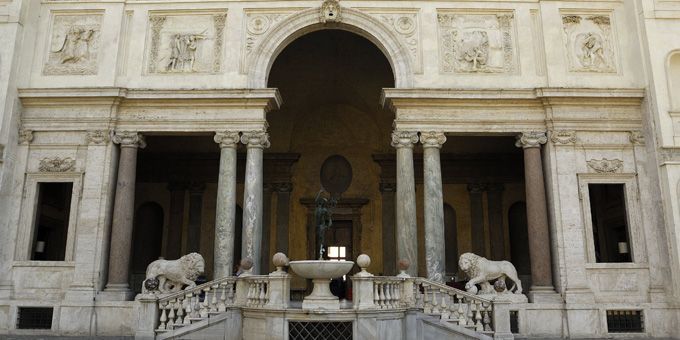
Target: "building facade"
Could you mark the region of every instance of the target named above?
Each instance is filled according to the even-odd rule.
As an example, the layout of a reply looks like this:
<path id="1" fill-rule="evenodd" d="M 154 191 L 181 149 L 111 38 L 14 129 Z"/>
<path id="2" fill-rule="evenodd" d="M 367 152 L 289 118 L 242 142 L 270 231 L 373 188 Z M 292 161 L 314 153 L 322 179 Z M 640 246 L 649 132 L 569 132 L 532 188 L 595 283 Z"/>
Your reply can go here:
<path id="1" fill-rule="evenodd" d="M 680 0 L 570 1 L 284 1 L 0 0 L 0 334 L 134 335 L 140 316 L 134 301 L 148 264 L 159 257 L 174 259 L 192 251 L 204 255 L 207 281 L 233 275 L 240 258 L 252 258 L 255 274 L 273 271 L 272 254 L 283 251 L 292 259 L 316 259 L 320 246 L 314 220 L 315 199 L 321 187 L 338 197 L 333 226 L 325 235 L 325 257 L 354 260 L 361 252 L 371 256 L 370 273 L 397 275 L 397 260 L 409 260 L 408 274 L 440 282 L 464 281 L 457 258 L 467 252 L 514 263 L 530 302 L 517 304 L 519 335 L 545 337 L 605 337 L 631 330 L 612 325 L 619 315 L 640 325 L 632 330 L 648 337 L 680 337 L 680 151 Z M 33 307 L 51 308 L 48 330 L 25 329 L 19 319 Z M 309 288 L 305 280 L 293 277 L 292 294 Z"/>

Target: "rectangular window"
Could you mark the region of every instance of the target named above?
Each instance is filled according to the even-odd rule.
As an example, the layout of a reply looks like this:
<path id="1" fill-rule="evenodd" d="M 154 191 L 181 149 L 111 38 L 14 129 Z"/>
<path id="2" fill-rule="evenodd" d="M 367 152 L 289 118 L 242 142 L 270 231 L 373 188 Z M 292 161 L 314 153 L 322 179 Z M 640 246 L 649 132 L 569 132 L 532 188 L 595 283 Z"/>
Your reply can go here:
<path id="1" fill-rule="evenodd" d="M 43 182 L 38 183 L 37 200 L 37 205 L 34 229 L 34 235 L 32 245 L 31 260 L 46 261 L 64 261 L 67 240 L 73 184 L 72 182 Z"/>
<path id="2" fill-rule="evenodd" d="M 642 314 L 642 311 L 637 310 L 607 310 L 607 327 L 609 333 L 639 333 L 644 332 L 644 322 Z"/>
<path id="3" fill-rule="evenodd" d="M 592 225 L 595 256 L 596 262 L 601 263 L 609 263 L 632 262 L 629 232 L 629 225 L 625 199 L 625 184 L 601 184 L 589 183 L 588 187 Z"/>
<path id="4" fill-rule="evenodd" d="M 18 310 L 17 325 L 17 329 L 51 329 L 52 324 L 53 312 L 53 307 L 19 307 Z"/>

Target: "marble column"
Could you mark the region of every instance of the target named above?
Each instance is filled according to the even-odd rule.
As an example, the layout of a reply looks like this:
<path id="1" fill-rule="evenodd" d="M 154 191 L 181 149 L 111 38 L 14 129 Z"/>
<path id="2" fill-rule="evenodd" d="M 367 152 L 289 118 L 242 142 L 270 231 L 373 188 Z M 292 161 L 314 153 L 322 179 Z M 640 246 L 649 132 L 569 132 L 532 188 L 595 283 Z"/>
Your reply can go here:
<path id="1" fill-rule="evenodd" d="M 444 133 L 440 132 L 428 131 L 430 132 L 421 132 L 420 138 L 423 148 L 424 174 L 423 176 L 424 186 L 424 216 L 425 238 L 425 248 L 427 275 L 428 279 L 439 282 L 444 282 L 445 266 L 445 240 L 444 236 L 445 232 L 444 221 L 442 177 L 441 170 L 440 149 L 446 140 Z"/>
<path id="2" fill-rule="evenodd" d="M 288 226 L 289 222 L 290 206 L 290 199 L 292 188 L 292 183 L 278 183 L 274 186 L 277 196 L 276 221 L 276 251 L 288 254 L 289 234 L 289 230 Z"/>
<path id="3" fill-rule="evenodd" d="M 486 189 L 484 185 L 475 183 L 476 184 L 468 184 L 467 188 L 469 193 L 471 221 L 471 230 L 472 252 L 478 255 L 486 257 L 486 235 L 484 225 L 484 217 L 483 194 Z"/>
<path id="4" fill-rule="evenodd" d="M 395 183 L 382 182 L 379 187 L 382 198 L 382 217 L 383 261 L 383 275 L 390 276 L 398 275 L 396 266 L 397 260 L 396 250 L 395 221 L 395 195 L 396 187 Z"/>
<path id="5" fill-rule="evenodd" d="M 214 278 L 220 278 L 232 275 L 234 256 L 235 225 L 236 221 L 236 189 L 237 157 L 237 147 L 240 137 L 238 132 L 230 131 L 222 131 L 215 134 L 214 141 L 219 144 L 221 150 L 220 159 L 216 204 L 216 219 L 214 241 Z"/>
<path id="6" fill-rule="evenodd" d="M 532 283 L 531 292 L 554 292 L 551 268 L 551 253 L 548 218 L 541 153 L 541 144 L 548 142 L 545 132 L 527 132 L 517 136 L 516 146 L 523 148 L 524 156 L 526 199 L 529 242 L 529 250 L 531 262 L 531 269 Z"/>
<path id="7" fill-rule="evenodd" d="M 178 182 L 172 182 L 168 184 L 167 188 L 170 192 L 170 205 L 169 210 L 170 218 L 168 224 L 168 232 L 166 244 L 165 259 L 178 259 L 181 255 L 181 246 L 182 226 L 184 218 L 184 204 L 186 184 Z"/>
<path id="8" fill-rule="evenodd" d="M 413 150 L 414 144 L 418 142 L 418 136 L 417 132 L 405 131 L 396 131 L 392 133 L 392 140 L 391 145 L 396 148 L 397 160 L 397 172 L 396 221 L 397 255 L 397 260 L 406 259 L 411 263 L 407 273 L 412 276 L 417 276 L 418 272 L 418 253 L 417 249 L 418 245 L 417 233 L 416 214 L 415 180 L 414 173 Z"/>
<path id="9" fill-rule="evenodd" d="M 252 271 L 255 274 L 262 274 L 261 261 L 262 252 L 261 245 L 262 238 L 263 210 L 263 158 L 264 148 L 268 148 L 270 144 L 268 134 L 263 131 L 242 132 L 241 141 L 247 148 L 244 191 L 243 214 L 242 258 L 249 257 L 253 260 L 254 265 Z"/>
<path id="10" fill-rule="evenodd" d="M 110 247 L 108 274 L 108 282 L 104 291 L 114 294 L 118 294 L 119 299 L 129 299 L 132 292 L 129 287 L 129 274 L 131 253 L 133 225 L 136 173 L 137 150 L 146 146 L 143 136 L 136 132 L 122 131 L 114 133 L 113 142 L 120 145 L 120 153 L 115 197 L 114 202 Z"/>
<path id="11" fill-rule="evenodd" d="M 489 231 L 491 250 L 490 258 L 494 260 L 501 260 L 505 259 L 505 234 L 503 224 L 503 192 L 504 188 L 503 184 L 489 184 L 487 187 L 487 204 Z"/>
<path id="12" fill-rule="evenodd" d="M 205 188 L 205 184 L 201 183 L 191 183 L 189 187 L 189 210 L 188 215 L 187 238 L 187 253 L 196 252 L 200 252 L 201 228 L 203 196 Z"/>

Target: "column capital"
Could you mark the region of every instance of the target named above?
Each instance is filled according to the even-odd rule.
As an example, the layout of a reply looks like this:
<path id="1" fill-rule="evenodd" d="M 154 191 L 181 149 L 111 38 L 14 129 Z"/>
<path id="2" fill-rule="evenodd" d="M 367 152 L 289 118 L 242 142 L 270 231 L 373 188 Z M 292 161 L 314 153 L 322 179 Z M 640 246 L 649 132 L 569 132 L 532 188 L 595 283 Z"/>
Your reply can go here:
<path id="1" fill-rule="evenodd" d="M 391 136 L 392 140 L 391 142 L 391 146 L 397 148 L 413 148 L 413 145 L 418 142 L 418 136 L 417 132 L 413 131 L 394 131 Z"/>
<path id="2" fill-rule="evenodd" d="M 239 131 L 215 131 L 214 141 L 219 144 L 220 148 L 236 148 L 240 140 Z"/>
<path id="3" fill-rule="evenodd" d="M 249 148 L 267 148 L 270 146 L 269 137 L 268 133 L 264 131 L 248 131 L 242 133 L 241 138 L 241 143 L 245 144 Z"/>
<path id="4" fill-rule="evenodd" d="M 146 144 L 144 136 L 135 131 L 116 131 L 112 137 L 112 141 L 116 144 L 120 144 L 121 147 L 141 148 L 145 148 Z"/>
<path id="5" fill-rule="evenodd" d="M 270 184 L 272 188 L 273 191 L 278 192 L 285 193 L 289 193 L 291 192 L 293 188 L 293 184 L 289 182 L 276 182 Z"/>
<path id="6" fill-rule="evenodd" d="M 545 144 L 547 141 L 547 137 L 545 132 L 539 131 L 531 131 L 529 132 L 524 132 L 516 136 L 516 141 L 515 146 L 520 147 L 525 149 L 528 148 L 540 148 L 541 144 Z"/>
<path id="7" fill-rule="evenodd" d="M 420 141 L 423 145 L 424 148 L 441 148 L 444 143 L 446 142 L 447 138 L 443 132 L 433 131 L 429 131 L 425 132 L 420 132 Z"/>
<path id="8" fill-rule="evenodd" d="M 476 183 L 471 183 L 467 185 L 467 190 L 471 193 L 481 193 L 487 190 L 486 184 Z"/>

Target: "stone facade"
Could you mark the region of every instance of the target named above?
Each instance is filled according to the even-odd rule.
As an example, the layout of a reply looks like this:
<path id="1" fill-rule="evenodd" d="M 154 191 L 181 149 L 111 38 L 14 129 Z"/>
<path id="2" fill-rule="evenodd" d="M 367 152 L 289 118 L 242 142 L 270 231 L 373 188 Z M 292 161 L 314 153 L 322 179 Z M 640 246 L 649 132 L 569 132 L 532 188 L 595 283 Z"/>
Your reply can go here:
<path id="1" fill-rule="evenodd" d="M 201 249 L 209 278 L 230 275 L 237 257 L 252 257 L 257 274 L 271 271 L 270 255 L 280 250 L 297 260 L 315 252 L 306 236 L 311 214 L 307 200 L 318 187 L 316 163 L 324 161 L 315 147 L 327 142 L 323 117 L 298 116 L 297 121 L 310 123 L 293 128 L 275 114 L 287 109 L 278 90 L 267 86 L 270 73 L 285 47 L 308 34 L 329 29 L 351 32 L 371 42 L 387 58 L 394 80 L 379 96 L 385 122 L 345 110 L 359 132 L 329 147 L 345 151 L 354 167 L 354 182 L 336 212 L 353 227 L 353 254 L 367 253 L 374 259 L 370 271 L 393 273 L 397 258 L 410 260 L 409 273 L 441 282 L 448 271 L 444 251 L 453 242 L 459 251 L 510 257 L 509 212 L 514 202 L 526 202 L 531 286 L 525 285 L 531 303 L 516 303 L 520 334 L 543 337 L 607 337 L 607 310 L 639 310 L 643 312 L 645 337 L 680 337 L 680 141 L 680 2 L 659 0 L 617 1 L 323 1 L 61 1 L 0 0 L 0 334 L 133 335 L 139 320 L 130 284 L 135 216 L 148 197 L 161 197 L 163 230 L 177 230 L 176 236 L 163 236 L 163 247 L 183 242 L 176 254 Z M 179 135 L 208 136 L 218 158 L 214 182 L 166 187 L 177 178 L 158 181 L 141 178 L 154 153 L 143 149 L 145 139 Z M 600 263 L 593 235 L 589 189 L 590 184 L 624 184 L 630 262 Z M 502 147 L 523 157 L 519 164 L 494 158 L 486 165 L 511 178 L 518 168 L 521 181 L 505 180 L 501 198 L 492 198 L 498 186 L 449 179 L 460 164 L 446 158 L 457 142 L 468 136 L 498 137 L 507 144 Z M 62 261 L 44 261 L 33 259 L 40 183 L 72 183 Z M 55 307 L 51 331 L 17 330 L 19 307 Z M 456 206 L 456 242 L 446 237 L 446 205 Z M 203 175 L 198 168 L 181 179 L 195 180 Z M 500 221 L 506 234 L 494 232 L 491 221 Z M 292 287 L 303 290 L 305 282 L 293 278 Z M 234 244 L 238 232 L 242 244 Z"/>

